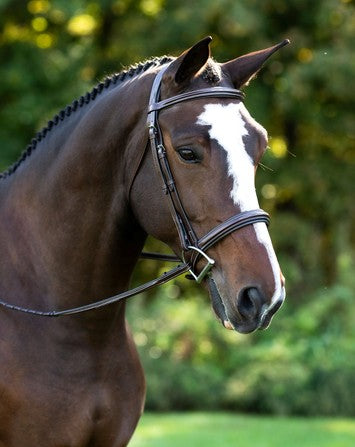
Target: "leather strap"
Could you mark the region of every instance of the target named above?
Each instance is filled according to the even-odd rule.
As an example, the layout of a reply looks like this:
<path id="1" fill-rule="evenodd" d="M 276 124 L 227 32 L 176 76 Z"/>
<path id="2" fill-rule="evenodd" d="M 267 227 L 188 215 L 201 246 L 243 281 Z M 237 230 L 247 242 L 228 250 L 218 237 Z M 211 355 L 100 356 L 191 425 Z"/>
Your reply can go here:
<path id="1" fill-rule="evenodd" d="M 0 305 L 7 308 L 29 314 L 50 317 L 55 317 L 75 314 L 92 310 L 121 301 L 121 300 L 129 298 L 163 284 L 193 269 L 200 256 L 198 255 L 188 262 L 185 262 L 156 278 L 135 288 L 102 300 L 91 303 L 86 305 L 59 311 L 43 311 L 25 308 L 15 305 L 10 304 L 0 300 Z M 201 248 L 204 251 L 214 245 L 220 240 L 235 231 L 248 225 L 260 222 L 269 223 L 269 215 L 262 210 L 253 210 L 244 212 L 231 217 L 213 229 L 199 240 L 198 244 Z M 141 258 L 175 262 L 181 262 L 180 259 L 172 255 L 164 255 L 157 253 L 142 253 Z"/>
<path id="2" fill-rule="evenodd" d="M 198 244 L 199 248 L 204 252 L 221 240 L 230 234 L 246 226 L 252 225 L 256 223 L 264 223 L 269 226 L 270 220 L 269 214 L 259 208 L 255 210 L 245 211 L 231 217 L 214 228 L 201 238 L 199 239 Z M 193 270 L 200 256 L 195 251 L 190 262 Z"/>
<path id="3" fill-rule="evenodd" d="M 214 228 L 199 240 L 199 247 L 204 251 L 208 249 L 212 246 L 216 244 L 217 242 L 231 233 L 242 228 L 253 224 L 262 222 L 269 226 L 270 220 L 269 214 L 261 209 L 257 209 L 255 210 L 245 211 L 235 215 L 231 217 Z"/>
<path id="4" fill-rule="evenodd" d="M 197 243 L 197 237 L 190 223 L 180 199 L 170 167 L 167 157 L 165 148 L 163 144 L 163 139 L 158 120 L 158 110 L 148 111 L 147 123 L 149 130 L 149 137 L 152 155 L 155 167 L 158 174 L 162 180 L 162 187 L 164 194 L 168 199 L 169 209 L 178 233 L 181 247 L 183 251 L 188 250 L 188 247 Z M 150 104 L 155 103 L 160 95 L 161 80 L 167 68 L 166 66 L 159 72 L 154 80 L 150 96 Z"/>
<path id="5" fill-rule="evenodd" d="M 209 97 L 212 98 L 230 98 L 237 99 L 243 101 L 246 95 L 241 91 L 236 89 L 221 87 L 214 87 L 212 88 L 208 88 L 196 90 L 197 91 L 186 92 L 167 99 L 156 102 L 151 103 L 148 110 L 148 114 L 154 111 L 159 111 L 165 108 L 167 108 L 182 102 L 184 101 Z"/>
<path id="6" fill-rule="evenodd" d="M 0 300 L 0 305 L 6 308 L 17 311 L 38 316 L 51 317 L 55 317 L 75 314 L 85 312 L 103 307 L 137 295 L 143 292 L 165 283 L 187 272 L 190 268 L 189 264 L 184 263 L 154 279 L 137 287 L 102 300 L 91 303 L 81 306 L 63 310 L 42 311 L 33 309 L 26 308 L 8 303 Z"/>

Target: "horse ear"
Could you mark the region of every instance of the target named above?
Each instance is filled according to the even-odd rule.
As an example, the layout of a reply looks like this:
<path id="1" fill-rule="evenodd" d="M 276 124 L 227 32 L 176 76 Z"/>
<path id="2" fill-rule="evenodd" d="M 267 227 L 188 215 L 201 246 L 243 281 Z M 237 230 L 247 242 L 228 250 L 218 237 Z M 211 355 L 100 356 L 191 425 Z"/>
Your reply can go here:
<path id="1" fill-rule="evenodd" d="M 164 76 L 165 79 L 172 79 L 175 83 L 179 85 L 191 80 L 205 65 L 210 56 L 210 52 L 209 45 L 213 37 L 208 36 L 197 43 L 192 47 L 184 52 L 176 59 L 172 62 Z"/>
<path id="2" fill-rule="evenodd" d="M 261 68 L 264 62 L 275 52 L 291 42 L 287 39 L 278 44 L 263 50 L 258 51 L 247 54 L 225 63 L 221 65 L 223 71 L 230 76 L 235 88 L 239 88 L 249 82 L 257 73 Z"/>

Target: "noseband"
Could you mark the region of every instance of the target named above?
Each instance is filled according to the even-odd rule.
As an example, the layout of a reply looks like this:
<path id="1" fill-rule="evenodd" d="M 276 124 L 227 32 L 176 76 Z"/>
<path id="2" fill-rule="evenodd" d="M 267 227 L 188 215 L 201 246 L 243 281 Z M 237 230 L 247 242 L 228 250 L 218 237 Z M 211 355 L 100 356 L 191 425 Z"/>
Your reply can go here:
<path id="1" fill-rule="evenodd" d="M 179 265 L 159 277 L 132 289 L 102 300 L 78 307 L 56 311 L 43 311 L 25 308 L 5 302 L 0 299 L 0 305 L 9 309 L 40 316 L 53 317 L 75 314 L 99 308 L 139 294 L 156 286 L 161 285 L 186 272 L 190 272 L 190 278 L 200 283 L 209 272 L 216 262 L 206 254 L 207 250 L 219 241 L 233 232 L 246 226 L 261 222 L 269 224 L 269 215 L 261 209 L 246 211 L 236 214 L 215 227 L 202 237 L 198 239 L 181 202 L 169 164 L 158 119 L 160 111 L 173 106 L 182 102 L 202 98 L 229 98 L 243 101 L 245 93 L 236 89 L 220 87 L 214 87 L 183 93 L 164 100 L 160 100 L 160 93 L 162 77 L 168 66 L 158 72 L 154 80 L 150 96 L 147 121 L 149 132 L 149 140 L 155 167 L 161 179 L 163 192 L 167 196 L 171 215 L 178 233 L 181 247 L 181 259 L 173 255 L 166 255 L 145 252 L 141 253 L 141 258 L 178 262 Z M 202 257 L 206 262 L 200 273 L 196 272 L 196 263 Z"/>

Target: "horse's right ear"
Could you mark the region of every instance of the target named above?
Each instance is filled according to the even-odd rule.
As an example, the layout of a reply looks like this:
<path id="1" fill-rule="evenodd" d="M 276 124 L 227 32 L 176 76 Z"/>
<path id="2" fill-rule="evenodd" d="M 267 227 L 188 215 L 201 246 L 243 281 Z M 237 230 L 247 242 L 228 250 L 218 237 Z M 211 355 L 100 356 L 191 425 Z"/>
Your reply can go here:
<path id="1" fill-rule="evenodd" d="M 188 83 L 206 64 L 210 56 L 210 52 L 209 45 L 212 39 L 209 35 L 197 43 L 192 47 L 184 52 L 172 62 L 163 77 L 164 81 L 172 81 L 177 86 Z"/>

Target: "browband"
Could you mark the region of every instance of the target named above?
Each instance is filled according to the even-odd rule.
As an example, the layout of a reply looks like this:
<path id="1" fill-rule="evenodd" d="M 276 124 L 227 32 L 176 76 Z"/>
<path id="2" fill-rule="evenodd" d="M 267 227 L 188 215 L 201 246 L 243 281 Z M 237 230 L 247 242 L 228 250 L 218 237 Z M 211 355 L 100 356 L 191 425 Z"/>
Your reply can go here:
<path id="1" fill-rule="evenodd" d="M 150 104 L 148 111 L 148 113 L 155 111 L 159 111 L 163 109 L 174 105 L 184 101 L 209 97 L 210 98 L 229 98 L 238 99 L 244 101 L 245 95 L 242 91 L 235 89 L 223 87 L 214 87 L 210 88 L 200 89 L 195 91 L 187 92 Z"/>

